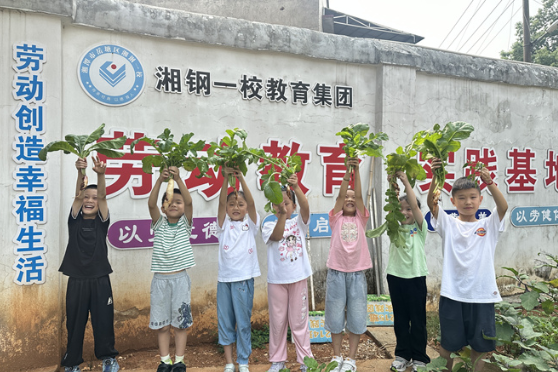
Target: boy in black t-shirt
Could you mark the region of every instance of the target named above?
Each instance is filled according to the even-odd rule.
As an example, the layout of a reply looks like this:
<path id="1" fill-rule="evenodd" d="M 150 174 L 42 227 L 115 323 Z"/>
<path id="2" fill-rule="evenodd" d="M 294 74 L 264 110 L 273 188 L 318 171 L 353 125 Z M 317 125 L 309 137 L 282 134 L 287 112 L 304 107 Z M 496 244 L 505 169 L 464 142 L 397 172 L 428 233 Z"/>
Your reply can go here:
<path id="1" fill-rule="evenodd" d="M 94 338 L 95 356 L 103 361 L 103 372 L 115 372 L 119 370 L 119 366 L 115 358 L 118 353 L 114 347 L 115 340 L 114 331 L 114 310 L 111 286 L 109 276 L 112 271 L 107 255 L 106 237 L 109 225 L 109 214 L 106 196 L 105 173 L 107 165 L 96 157 L 92 157 L 94 165 L 93 169 L 97 174 L 98 184 L 85 187 L 85 176 L 81 171 L 87 167 L 87 160 L 81 157 L 75 162 L 78 173 L 75 197 L 68 220 L 69 239 L 64 258 L 59 270 L 65 275 L 69 276 L 66 298 L 66 323 L 68 334 L 67 350 L 60 364 L 65 367 L 65 372 L 80 372 L 79 366 L 83 361 L 82 355 L 84 334 L 87 321 L 90 312 Z"/>

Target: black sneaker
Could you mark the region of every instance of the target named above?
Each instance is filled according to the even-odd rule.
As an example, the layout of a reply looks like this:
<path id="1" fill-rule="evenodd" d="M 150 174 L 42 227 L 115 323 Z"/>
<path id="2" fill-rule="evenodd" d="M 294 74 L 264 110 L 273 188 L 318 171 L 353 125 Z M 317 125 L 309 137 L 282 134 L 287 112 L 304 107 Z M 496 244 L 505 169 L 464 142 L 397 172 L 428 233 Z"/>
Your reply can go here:
<path id="1" fill-rule="evenodd" d="M 173 367 L 172 364 L 167 364 L 161 361 L 161 362 L 158 367 L 157 372 L 171 372 Z"/>
<path id="2" fill-rule="evenodd" d="M 182 362 L 176 362 L 172 367 L 171 372 L 186 372 L 186 367 L 184 363 Z"/>

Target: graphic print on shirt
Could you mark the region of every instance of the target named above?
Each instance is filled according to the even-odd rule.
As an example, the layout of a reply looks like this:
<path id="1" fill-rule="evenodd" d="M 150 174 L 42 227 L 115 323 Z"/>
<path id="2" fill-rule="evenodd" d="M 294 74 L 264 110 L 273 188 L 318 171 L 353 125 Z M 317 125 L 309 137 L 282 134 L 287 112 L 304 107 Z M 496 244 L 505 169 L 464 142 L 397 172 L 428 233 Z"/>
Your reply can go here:
<path id="1" fill-rule="evenodd" d="M 418 234 L 418 230 L 415 226 L 414 228 L 410 229 L 410 236 L 413 237 L 417 234 Z"/>
<path id="2" fill-rule="evenodd" d="M 481 237 L 484 237 L 486 235 L 487 231 L 483 228 L 482 227 L 478 229 L 475 232 L 475 234 Z"/>
<path id="3" fill-rule="evenodd" d="M 349 243 L 352 242 L 356 241 L 358 238 L 358 231 L 357 224 L 353 222 L 344 222 L 341 227 L 341 236 L 342 240 Z"/>
<path id="4" fill-rule="evenodd" d="M 297 260 L 299 256 L 302 257 L 302 244 L 299 237 L 295 235 L 289 235 L 281 241 L 279 246 L 280 260 L 283 261 L 293 262 Z"/>

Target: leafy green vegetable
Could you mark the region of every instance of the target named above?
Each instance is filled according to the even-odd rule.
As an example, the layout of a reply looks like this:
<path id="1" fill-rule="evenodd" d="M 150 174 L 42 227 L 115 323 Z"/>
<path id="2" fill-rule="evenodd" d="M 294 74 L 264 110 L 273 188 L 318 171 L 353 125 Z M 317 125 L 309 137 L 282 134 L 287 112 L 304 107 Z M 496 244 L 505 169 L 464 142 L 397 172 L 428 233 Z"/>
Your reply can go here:
<path id="1" fill-rule="evenodd" d="M 38 156 L 40 160 L 45 161 L 47 157 L 47 153 L 61 150 L 66 154 L 72 153 L 77 155 L 80 158 L 87 158 L 91 152 L 96 151 L 96 152 L 111 158 L 119 158 L 125 155 L 123 152 L 113 151 L 119 149 L 124 145 L 127 139 L 126 136 L 124 136 L 110 140 L 103 141 L 90 145 L 98 140 L 104 133 L 104 128 L 105 124 L 104 123 L 89 135 L 79 135 L 69 134 L 65 136 L 65 141 L 53 141 L 48 144 L 39 152 Z M 82 168 L 82 174 L 86 177 L 86 170 Z M 84 183 L 84 187 L 87 186 L 87 179 L 85 178 Z"/>
<path id="2" fill-rule="evenodd" d="M 442 162 L 442 166 L 434 171 L 433 181 L 437 191 L 442 189 L 445 182 L 445 178 L 447 173 L 445 169 L 447 159 L 450 152 L 455 152 L 460 149 L 461 145 L 460 141 L 468 138 L 474 129 L 472 125 L 460 121 L 447 123 L 444 128 L 440 131 L 440 125 L 436 124 L 431 130 L 420 131 L 414 135 L 413 140 L 415 150 L 422 153 L 425 160 L 435 158 L 439 158 Z"/>
<path id="3" fill-rule="evenodd" d="M 397 181 L 396 173 L 399 171 L 405 172 L 412 187 L 417 179 L 422 180 L 426 179 L 426 173 L 423 168 L 418 162 L 416 158 L 417 152 L 412 148 L 412 144 L 405 146 L 405 149 L 398 147 L 395 152 L 386 156 L 386 171 L 390 180 L 390 184 L 385 193 L 387 205 L 383 209 L 387 212 L 384 224 L 375 229 L 366 231 L 366 236 L 370 238 L 375 238 L 381 236 L 386 230 L 390 240 L 397 248 L 405 248 L 405 240 L 404 235 L 400 234 L 401 224 L 406 218 L 401 211 L 401 205 L 399 199 L 399 188 Z"/>
<path id="4" fill-rule="evenodd" d="M 382 153 L 381 151 L 383 147 L 376 142 L 381 141 L 385 141 L 389 139 L 385 133 L 381 132 L 375 134 L 371 132 L 367 137 L 369 129 L 369 124 L 359 123 L 357 124 L 353 124 L 343 128 L 340 132 L 336 133 L 336 135 L 341 136 L 345 145 L 343 149 L 348 157 L 355 157 L 365 155 L 373 157 L 382 157 Z M 350 169 L 351 174 L 354 169 Z"/>
<path id="5" fill-rule="evenodd" d="M 195 135 L 191 133 L 183 135 L 179 143 L 174 142 L 174 136 L 167 127 L 155 140 L 148 137 L 143 137 L 135 140 L 131 143 L 130 150 L 131 154 L 134 154 L 134 149 L 138 142 L 142 141 L 147 143 L 154 147 L 159 154 L 148 155 L 142 159 L 142 168 L 145 173 L 152 174 L 152 169 L 154 166 L 159 167 L 161 172 L 166 168 L 173 166 L 182 167 L 188 171 L 192 171 L 198 167 L 199 173 L 198 178 L 202 178 L 209 169 L 206 159 L 202 158 L 198 158 L 197 151 L 202 151 L 206 141 L 200 140 L 194 143 L 189 140 Z M 174 181 L 171 176 L 167 181 L 166 199 L 163 205 L 165 209 L 172 200 L 174 192 Z"/>
<path id="6" fill-rule="evenodd" d="M 226 132 L 228 136 L 223 137 L 220 144 L 213 142 L 210 143 L 210 147 L 207 152 L 209 156 L 208 160 L 214 167 L 214 171 L 218 171 L 218 167 L 230 167 L 239 169 L 245 177 L 247 170 L 247 163 L 251 164 L 257 161 L 257 158 L 251 154 L 246 143 L 247 133 L 244 129 L 235 128 L 232 130 L 228 129 Z M 228 184 L 236 190 L 236 178 L 233 174 L 229 174 Z M 238 141 L 235 137 L 238 137 Z"/>
<path id="7" fill-rule="evenodd" d="M 274 158 L 269 155 L 262 149 L 249 149 L 249 152 L 255 157 L 263 160 L 258 166 L 258 170 L 262 170 L 269 166 L 270 166 L 268 172 L 262 175 L 262 188 L 268 201 L 264 207 L 265 211 L 276 213 L 271 204 L 280 204 L 283 200 L 281 186 L 288 186 L 288 179 L 295 173 L 300 172 L 302 163 L 299 155 L 286 156 L 283 158 Z"/>

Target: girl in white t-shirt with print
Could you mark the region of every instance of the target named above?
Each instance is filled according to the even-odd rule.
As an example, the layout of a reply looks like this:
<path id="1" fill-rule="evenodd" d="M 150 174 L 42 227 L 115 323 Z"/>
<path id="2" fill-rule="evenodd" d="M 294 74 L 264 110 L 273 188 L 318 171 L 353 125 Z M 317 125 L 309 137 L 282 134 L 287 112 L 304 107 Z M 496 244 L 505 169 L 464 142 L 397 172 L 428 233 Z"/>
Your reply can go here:
<path id="1" fill-rule="evenodd" d="M 283 203 L 273 206 L 276 212 L 277 220 L 264 224 L 262 231 L 263 240 L 267 244 L 268 258 L 268 297 L 270 337 L 269 346 L 269 359 L 272 364 L 268 372 L 278 372 L 285 367 L 287 359 L 287 327 L 290 327 L 297 354 L 297 360 L 301 365 L 301 371 L 305 372 L 304 356 L 313 357 L 310 346 L 310 336 L 308 322 L 308 304 L 307 279 L 312 273 L 306 249 L 305 238 L 310 220 L 310 213 L 308 201 L 298 184 L 298 178 L 295 173 L 288 180 L 290 187 L 283 190 Z M 301 210 L 297 217 L 291 218 L 296 209 L 297 200 Z"/>
<path id="2" fill-rule="evenodd" d="M 217 303 L 219 344 L 223 345 L 226 362 L 224 372 L 235 372 L 232 355 L 233 343 L 237 343 L 237 362 L 239 366 L 239 372 L 249 372 L 248 365 L 248 359 L 251 353 L 251 319 L 254 291 L 254 277 L 261 276 L 258 262 L 255 238 L 257 234 L 260 220 L 256 210 L 253 198 L 241 172 L 237 169 L 226 167 L 224 171 L 224 179 L 220 194 L 217 220 L 218 224 L 219 249 L 218 266 Z M 239 181 L 243 191 L 234 191 L 227 195 L 228 189 L 228 178 L 232 173 Z"/>

